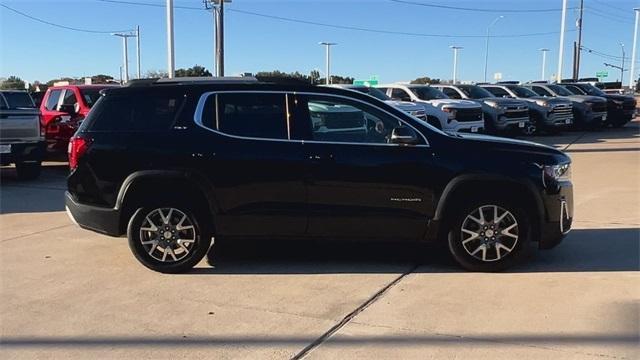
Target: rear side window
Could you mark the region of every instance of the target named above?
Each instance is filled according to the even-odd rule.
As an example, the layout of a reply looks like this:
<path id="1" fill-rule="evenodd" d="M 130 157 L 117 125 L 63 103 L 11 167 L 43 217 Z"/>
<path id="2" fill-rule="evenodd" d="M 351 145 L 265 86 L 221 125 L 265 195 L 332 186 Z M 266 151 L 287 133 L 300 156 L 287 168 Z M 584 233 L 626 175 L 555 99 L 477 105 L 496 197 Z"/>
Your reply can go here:
<path id="1" fill-rule="evenodd" d="M 62 91 L 61 89 L 57 89 L 51 91 L 45 105 L 46 110 L 52 111 L 56 110 L 57 105 L 61 95 Z"/>
<path id="2" fill-rule="evenodd" d="M 534 91 L 541 96 L 552 96 L 552 94 L 542 87 L 538 86 L 533 86 L 532 89 Z"/>
<path id="3" fill-rule="evenodd" d="M 73 90 L 71 89 L 66 89 L 65 92 L 63 100 L 63 105 L 74 105 L 78 102 L 77 99 L 77 98 Z"/>
<path id="4" fill-rule="evenodd" d="M 202 112 L 204 125 L 230 135 L 258 138 L 275 139 L 289 139 L 288 130 L 286 105 L 286 93 L 221 93 L 209 97 Z"/>
<path id="5" fill-rule="evenodd" d="M 505 90 L 501 88 L 497 87 L 484 87 L 484 89 L 485 89 L 495 96 L 498 97 L 511 97 L 509 93 Z"/>
<path id="6" fill-rule="evenodd" d="M 184 100 L 184 96 L 170 95 L 154 95 L 147 96 L 108 96 L 99 101 L 89 115 L 87 120 L 90 124 L 88 130 L 93 131 L 163 131 L 171 128 L 177 119 L 178 113 Z"/>

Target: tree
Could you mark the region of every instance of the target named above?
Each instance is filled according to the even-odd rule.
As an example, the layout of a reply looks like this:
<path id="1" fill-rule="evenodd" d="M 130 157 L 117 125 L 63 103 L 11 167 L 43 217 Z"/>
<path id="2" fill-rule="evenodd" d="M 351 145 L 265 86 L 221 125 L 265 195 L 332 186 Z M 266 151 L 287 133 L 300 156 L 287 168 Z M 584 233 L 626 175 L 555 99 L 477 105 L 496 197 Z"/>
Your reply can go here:
<path id="1" fill-rule="evenodd" d="M 439 79 L 432 79 L 428 77 L 420 77 L 416 79 L 412 81 L 411 80 L 411 84 L 437 84 L 441 83 L 441 80 Z"/>
<path id="2" fill-rule="evenodd" d="M 0 89 L 7 90 L 24 90 L 26 85 L 24 81 L 20 78 L 16 76 L 10 76 L 0 84 Z"/>
<path id="3" fill-rule="evenodd" d="M 54 79 L 50 80 L 45 84 L 48 86 L 54 86 L 52 85 L 56 82 L 66 81 L 70 83 L 71 84 L 78 82 L 80 82 L 80 79 L 77 79 L 69 77 L 63 77 L 59 79 Z M 83 83 L 83 80 L 82 81 Z"/>
<path id="4" fill-rule="evenodd" d="M 101 74 L 97 75 L 95 75 L 91 77 L 91 80 L 93 84 L 108 84 L 114 82 L 114 78 L 112 76 Z"/>
<path id="5" fill-rule="evenodd" d="M 291 81 L 305 83 L 311 83 L 310 77 L 299 72 L 287 73 L 277 70 L 271 71 L 261 71 L 256 73 L 255 76 L 258 80 L 263 81 Z"/>
<path id="6" fill-rule="evenodd" d="M 310 73 L 309 77 L 312 84 L 318 84 L 321 77 L 320 72 L 317 70 L 312 70 Z"/>
<path id="7" fill-rule="evenodd" d="M 145 77 L 146 78 L 152 79 L 161 78 L 168 78 L 168 74 L 166 71 L 160 70 L 150 70 L 146 72 Z"/>
<path id="8" fill-rule="evenodd" d="M 209 77 L 213 75 L 204 67 L 199 65 L 194 65 L 193 67 L 186 69 L 177 69 L 175 72 L 175 76 L 178 77 Z"/>

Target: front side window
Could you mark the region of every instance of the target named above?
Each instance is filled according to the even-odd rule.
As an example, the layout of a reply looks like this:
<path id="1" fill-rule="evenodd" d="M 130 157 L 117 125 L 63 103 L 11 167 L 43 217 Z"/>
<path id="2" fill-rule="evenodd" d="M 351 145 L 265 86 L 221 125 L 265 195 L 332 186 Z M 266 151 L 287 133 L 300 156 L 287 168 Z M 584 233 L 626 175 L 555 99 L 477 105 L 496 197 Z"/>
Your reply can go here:
<path id="1" fill-rule="evenodd" d="M 57 90 L 52 90 L 49 94 L 49 96 L 45 105 L 46 110 L 53 111 L 56 109 L 59 100 L 61 95 L 62 91 L 61 89 L 55 89 Z"/>
<path id="2" fill-rule="evenodd" d="M 207 117 L 211 112 L 208 108 L 217 106 L 217 115 L 213 122 L 209 119 L 203 118 L 203 123 L 208 126 L 227 134 L 246 137 L 273 139 L 288 139 L 288 134 L 286 94 L 282 93 L 220 93 L 215 96 L 210 96 L 203 112 L 203 117 Z"/>
<path id="3" fill-rule="evenodd" d="M 524 98 L 528 98 L 540 96 L 537 93 L 527 88 L 520 86 L 509 86 L 509 89 L 515 93 L 518 97 Z"/>
<path id="4" fill-rule="evenodd" d="M 574 85 L 564 85 L 564 87 L 574 94 L 577 95 L 585 95 L 585 92 L 580 88 Z"/>
<path id="5" fill-rule="evenodd" d="M 395 100 L 407 101 L 411 101 L 410 95 L 405 91 L 401 89 L 393 88 L 391 94 L 391 98 Z"/>
<path id="6" fill-rule="evenodd" d="M 532 89 L 535 92 L 539 95 L 542 96 L 547 96 L 549 97 L 554 96 L 551 93 L 542 87 L 540 86 L 533 86 Z"/>
<path id="7" fill-rule="evenodd" d="M 438 89 L 430 86 L 422 86 L 420 87 L 415 87 L 411 88 L 414 93 L 419 99 L 423 100 L 446 99 L 449 97 Z"/>
<path id="8" fill-rule="evenodd" d="M 559 85 L 548 85 L 548 88 L 555 93 L 560 96 L 570 96 L 575 95 L 565 88 Z"/>
<path id="9" fill-rule="evenodd" d="M 511 97 L 509 93 L 503 89 L 498 87 L 483 87 L 484 89 L 488 91 L 492 94 L 497 97 Z"/>
<path id="10" fill-rule="evenodd" d="M 455 89 L 446 87 L 444 88 L 442 88 L 443 93 L 448 97 L 452 99 L 462 99 L 461 95 Z"/>
<path id="11" fill-rule="evenodd" d="M 390 142 L 391 134 L 394 128 L 403 126 L 402 122 L 393 116 L 367 104 L 336 97 L 316 95 L 301 97 L 300 101 L 296 101 L 297 105 L 305 107 L 303 111 L 298 112 L 303 118 L 298 120 L 310 122 L 312 140 L 326 142 L 374 144 L 386 144 Z"/>
<path id="12" fill-rule="evenodd" d="M 462 85 L 464 86 L 459 86 L 459 88 L 468 98 L 475 99 L 491 98 L 495 96 L 485 89 L 482 88 L 478 86 L 472 85 Z"/>

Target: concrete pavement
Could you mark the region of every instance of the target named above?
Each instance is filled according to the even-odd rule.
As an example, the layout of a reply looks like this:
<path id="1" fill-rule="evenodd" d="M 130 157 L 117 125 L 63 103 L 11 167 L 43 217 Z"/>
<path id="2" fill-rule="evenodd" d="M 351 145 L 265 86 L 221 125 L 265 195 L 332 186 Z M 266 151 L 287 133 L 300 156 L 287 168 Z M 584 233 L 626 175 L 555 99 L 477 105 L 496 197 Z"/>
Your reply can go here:
<path id="1" fill-rule="evenodd" d="M 49 165 L 41 181 L 20 183 L 11 171 L 2 171 L 0 199 L 0 353 L 1 359 L 50 358 L 143 358 L 287 359 L 298 356 L 316 359 L 376 358 L 491 359 L 534 359 L 639 358 L 640 307 L 640 126 L 637 121 L 622 129 L 534 138 L 568 151 L 573 160 L 576 224 L 566 240 L 553 250 L 538 252 L 529 262 L 507 273 L 481 274 L 463 272 L 437 250 L 421 245 L 330 245 L 262 244 L 234 249 L 214 269 L 203 263 L 193 272 L 185 275 L 162 275 L 150 271 L 138 264 L 128 250 L 125 239 L 116 239 L 81 230 L 71 224 L 62 208 L 65 166 Z"/>

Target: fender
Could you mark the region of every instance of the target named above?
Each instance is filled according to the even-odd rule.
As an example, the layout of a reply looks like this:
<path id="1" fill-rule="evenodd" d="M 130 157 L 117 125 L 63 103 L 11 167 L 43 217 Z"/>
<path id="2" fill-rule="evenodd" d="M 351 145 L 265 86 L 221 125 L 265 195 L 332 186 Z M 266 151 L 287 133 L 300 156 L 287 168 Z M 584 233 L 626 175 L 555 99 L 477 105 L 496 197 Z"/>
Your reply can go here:
<path id="1" fill-rule="evenodd" d="M 445 187 L 438 201 L 434 217 L 434 220 L 441 221 L 444 214 L 445 207 L 448 202 L 456 190 L 468 183 L 477 181 L 500 182 L 505 182 L 524 187 L 534 200 L 536 209 L 537 209 L 543 220 L 546 215 L 542 199 L 534 183 L 528 179 L 515 179 L 507 176 L 483 174 L 463 174 L 452 179 Z"/>
<path id="2" fill-rule="evenodd" d="M 210 181 L 203 175 L 197 172 L 186 170 L 177 170 L 147 170 L 137 171 L 127 176 L 119 190 L 114 209 L 119 211 L 122 207 L 123 203 L 128 191 L 133 184 L 139 181 L 151 178 L 156 179 L 181 179 L 193 184 L 204 194 L 211 211 L 215 214 L 220 210 L 216 199 L 214 195 L 214 188 Z"/>

